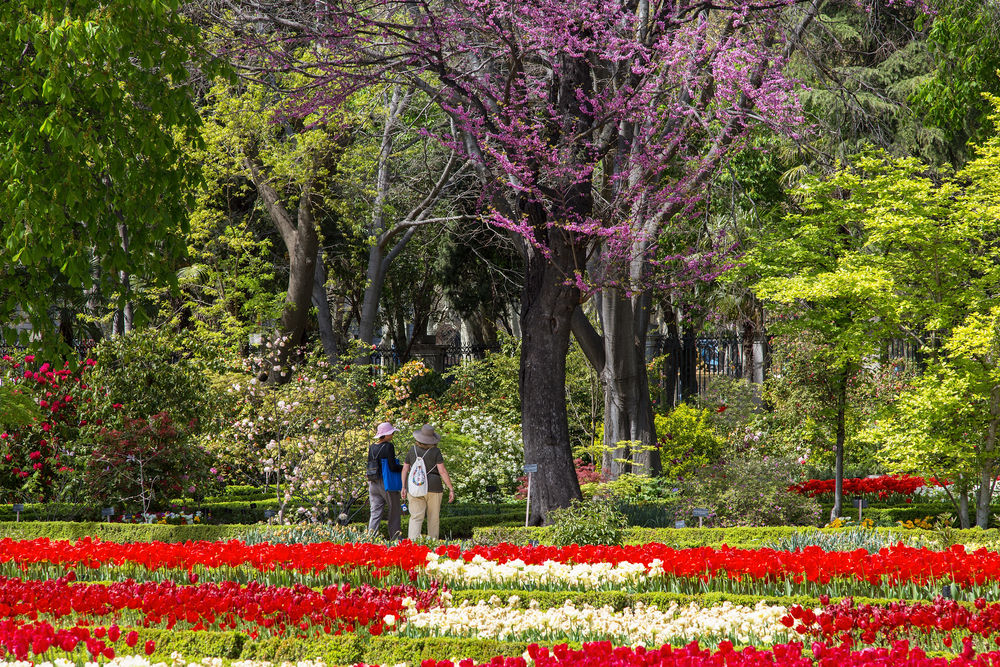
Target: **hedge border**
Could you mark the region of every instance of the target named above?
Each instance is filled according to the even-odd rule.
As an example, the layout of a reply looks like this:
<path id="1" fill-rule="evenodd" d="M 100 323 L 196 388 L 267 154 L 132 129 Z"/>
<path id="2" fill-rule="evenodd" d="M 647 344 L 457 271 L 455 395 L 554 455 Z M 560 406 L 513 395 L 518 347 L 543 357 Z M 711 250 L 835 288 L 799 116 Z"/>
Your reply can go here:
<path id="1" fill-rule="evenodd" d="M 832 534 L 846 531 L 852 528 L 825 528 L 781 526 L 774 527 L 694 528 L 631 528 L 626 531 L 624 543 L 629 544 L 642 544 L 656 542 L 679 548 L 707 547 L 759 548 L 769 542 L 803 533 L 817 533 Z M 496 526 L 487 526 L 474 529 L 472 539 L 479 544 L 494 544 L 501 542 L 524 545 L 532 542 L 551 543 L 552 527 Z M 956 529 L 955 534 L 960 542 L 987 543 L 1000 542 L 1000 529 L 986 529 L 973 528 L 961 530 Z M 904 532 L 908 536 L 934 537 L 936 533 L 928 530 L 881 527 L 872 529 L 879 532 Z"/>

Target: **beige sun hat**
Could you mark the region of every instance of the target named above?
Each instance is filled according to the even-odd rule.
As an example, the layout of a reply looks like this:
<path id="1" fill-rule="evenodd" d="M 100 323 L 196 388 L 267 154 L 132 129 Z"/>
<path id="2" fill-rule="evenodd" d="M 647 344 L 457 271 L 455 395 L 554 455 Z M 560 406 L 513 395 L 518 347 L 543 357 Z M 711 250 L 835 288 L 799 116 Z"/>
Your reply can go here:
<path id="1" fill-rule="evenodd" d="M 413 436 L 416 441 L 422 445 L 431 446 L 436 445 L 441 439 L 441 435 L 437 433 L 432 425 L 428 424 L 424 424 L 419 430 L 413 432 Z"/>

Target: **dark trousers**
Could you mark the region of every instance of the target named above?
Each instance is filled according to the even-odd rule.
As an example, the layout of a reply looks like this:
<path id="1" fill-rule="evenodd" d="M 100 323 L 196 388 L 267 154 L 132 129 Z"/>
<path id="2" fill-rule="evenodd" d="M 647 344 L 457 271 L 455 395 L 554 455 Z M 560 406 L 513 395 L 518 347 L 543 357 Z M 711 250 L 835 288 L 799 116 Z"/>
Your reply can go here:
<path id="1" fill-rule="evenodd" d="M 385 491 L 382 480 L 374 481 L 369 480 L 370 519 L 367 531 L 374 533 L 378 532 L 380 522 L 384 517 L 388 523 L 388 534 L 390 539 L 396 539 L 400 538 L 401 510 L 400 491 Z"/>

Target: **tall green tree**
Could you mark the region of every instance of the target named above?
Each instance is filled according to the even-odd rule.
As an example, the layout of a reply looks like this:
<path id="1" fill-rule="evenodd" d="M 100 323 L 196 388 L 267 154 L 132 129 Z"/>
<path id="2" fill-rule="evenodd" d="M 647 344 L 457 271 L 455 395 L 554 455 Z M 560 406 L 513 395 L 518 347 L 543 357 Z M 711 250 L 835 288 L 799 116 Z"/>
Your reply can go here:
<path id="1" fill-rule="evenodd" d="M 49 314 L 52 287 L 64 281 L 77 290 L 96 290 L 113 301 L 125 315 L 137 281 L 149 284 L 173 282 L 173 267 L 164 259 L 184 253 L 185 203 L 196 174 L 180 149 L 198 127 L 198 117 L 187 85 L 192 77 L 188 66 L 199 38 L 198 29 L 179 14 L 180 0 L 138 0 L 126 3 L 103 0 L 23 0 L 0 4 L 0 182 L 5 185 L 0 203 L 0 320 L 8 327 L 19 308 L 43 340 L 55 340 L 56 326 Z"/>
<path id="2" fill-rule="evenodd" d="M 786 309 L 774 328 L 811 332 L 837 349 L 836 362 L 828 365 L 831 374 L 840 375 L 877 358 L 883 339 L 904 335 L 923 347 L 934 363 L 945 364 L 963 378 L 971 393 L 981 397 L 990 410 L 976 464 L 982 483 L 977 501 L 977 523 L 985 527 L 991 495 L 997 431 L 1000 426 L 1000 386 L 994 381 L 998 359 L 995 349 L 995 330 L 989 317 L 1000 296 L 997 237 L 1000 230 L 1000 189 L 994 176 L 1000 163 L 1000 138 L 994 137 L 979 150 L 978 158 L 952 177 L 929 178 L 927 166 L 914 159 L 891 160 L 880 154 L 862 155 L 828 179 L 805 179 L 795 193 L 801 198 L 800 211 L 786 217 L 772 232 L 773 236 L 754 253 L 753 263 L 766 277 L 757 284 L 758 295 Z M 837 490 L 833 515 L 840 511 L 844 409 L 837 409 Z"/>

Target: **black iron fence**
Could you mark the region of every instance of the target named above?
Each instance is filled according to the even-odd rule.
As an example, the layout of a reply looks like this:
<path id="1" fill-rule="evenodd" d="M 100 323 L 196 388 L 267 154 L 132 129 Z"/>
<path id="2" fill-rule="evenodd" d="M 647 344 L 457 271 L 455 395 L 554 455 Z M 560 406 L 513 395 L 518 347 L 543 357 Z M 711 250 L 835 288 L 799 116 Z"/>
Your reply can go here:
<path id="1" fill-rule="evenodd" d="M 761 334 L 746 336 L 735 333 L 717 333 L 719 334 L 683 335 L 679 338 L 662 335 L 653 335 L 647 338 L 647 361 L 658 360 L 653 366 L 649 382 L 659 391 L 660 399 L 670 404 L 704 393 L 714 377 L 742 378 L 752 382 L 760 383 L 764 381 L 770 360 L 770 342 L 768 337 Z"/>
<path id="2" fill-rule="evenodd" d="M 440 372 L 469 361 L 481 360 L 490 352 L 500 351 L 499 345 L 459 345 L 413 344 L 409 350 L 399 351 L 393 346 L 380 346 L 373 349 L 370 356 L 370 361 L 375 375 L 391 374 L 409 360 L 418 359 L 428 367 Z"/>

